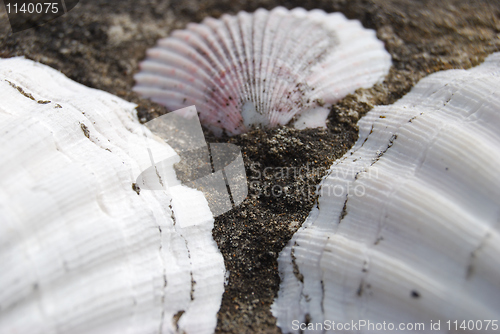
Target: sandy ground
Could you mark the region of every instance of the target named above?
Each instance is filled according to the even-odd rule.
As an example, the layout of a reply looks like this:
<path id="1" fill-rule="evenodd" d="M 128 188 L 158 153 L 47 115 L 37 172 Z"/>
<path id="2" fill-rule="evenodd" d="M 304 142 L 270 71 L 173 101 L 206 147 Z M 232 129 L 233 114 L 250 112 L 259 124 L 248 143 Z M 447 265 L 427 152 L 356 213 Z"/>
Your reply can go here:
<path id="1" fill-rule="evenodd" d="M 133 76 L 148 47 L 153 46 L 158 38 L 167 36 L 173 29 L 182 28 L 189 22 L 198 22 L 207 16 L 217 17 L 224 13 L 236 13 L 241 10 L 252 11 L 260 7 L 271 9 L 276 6 L 315 8 L 344 13 L 348 18 L 360 20 L 364 26 L 376 30 L 378 38 L 384 42 L 393 59 L 393 67 L 384 82 L 371 89 L 357 91 L 332 108 L 327 129 L 298 131 L 285 127 L 269 130 L 256 130 L 240 136 L 219 139 L 206 132 L 209 142 L 230 142 L 239 145 L 243 152 L 250 189 L 249 196 L 239 208 L 216 218 L 213 234 L 224 257 L 230 276 L 219 313 L 216 333 L 280 333 L 270 312 L 270 306 L 277 294 L 280 280 L 277 268 L 277 258 L 281 250 L 307 216 L 315 200 L 313 190 L 332 162 L 343 155 L 357 139 L 356 121 L 374 105 L 392 103 L 408 92 L 419 79 L 433 72 L 454 68 L 467 68 L 478 65 L 487 55 L 500 50 L 500 3 L 493 1 L 467 0 L 463 1 L 355 0 L 323 1 L 283 1 L 261 0 L 244 2 L 227 0 L 185 1 L 138 0 L 82 1 L 68 14 L 41 26 L 15 34 L 11 33 L 4 6 L 0 4 L 0 57 L 24 56 L 56 68 L 72 79 L 88 86 L 104 90 L 138 104 L 139 115 L 145 121 L 167 112 L 165 108 L 140 98 L 132 92 Z M 288 195 L 271 196 L 264 191 L 275 185 L 289 188 Z M 288 175 L 277 175 L 281 167 L 288 169 Z M 268 171 L 267 178 L 262 175 L 265 167 Z"/>

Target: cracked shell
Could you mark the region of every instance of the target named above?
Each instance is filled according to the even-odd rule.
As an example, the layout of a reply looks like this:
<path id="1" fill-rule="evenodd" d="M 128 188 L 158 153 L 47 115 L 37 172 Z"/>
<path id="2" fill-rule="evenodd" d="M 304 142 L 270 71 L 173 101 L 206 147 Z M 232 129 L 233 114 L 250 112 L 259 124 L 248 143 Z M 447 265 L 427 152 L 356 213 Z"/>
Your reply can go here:
<path id="1" fill-rule="evenodd" d="M 359 121 L 359 140 L 344 157 L 336 161 L 318 188 L 320 198 L 308 218 L 279 256 L 279 268 L 282 281 L 278 297 L 273 306 L 273 312 L 283 333 L 298 333 L 294 320 L 316 324 L 327 320 L 345 323 L 364 321 L 374 323 L 425 323 L 425 333 L 430 331 L 430 323 L 441 321 L 441 332 L 447 332 L 446 321 L 480 321 L 500 318 L 500 119 L 500 53 L 490 56 L 481 66 L 467 70 L 451 70 L 433 74 L 422 80 L 405 96 L 393 105 L 376 107 Z M 368 327 L 343 330 L 343 332 L 368 332 Z"/>

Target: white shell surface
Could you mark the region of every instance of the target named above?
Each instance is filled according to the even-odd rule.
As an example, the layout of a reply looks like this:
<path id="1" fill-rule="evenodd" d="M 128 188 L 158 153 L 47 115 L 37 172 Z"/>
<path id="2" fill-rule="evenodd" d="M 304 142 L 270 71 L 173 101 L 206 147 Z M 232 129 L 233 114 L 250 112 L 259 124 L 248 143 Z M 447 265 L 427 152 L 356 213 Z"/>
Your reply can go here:
<path id="1" fill-rule="evenodd" d="M 391 65 L 390 56 L 376 37 L 374 31 L 366 29 L 356 20 L 348 20 L 340 13 L 328 14 L 320 10 L 307 11 L 300 8 L 292 10 L 278 7 L 270 11 L 260 9 L 252 14 L 241 12 L 234 16 L 224 15 L 218 20 L 209 17 L 200 24 L 189 24 L 187 29 L 174 31 L 170 37 L 160 40 L 157 46 L 147 51 L 147 58 L 140 66 L 140 72 L 135 76 L 136 82 L 135 91 L 173 110 L 193 105 L 199 110 L 201 122 L 219 136 L 224 129 L 229 136 L 246 132 L 251 125 L 259 125 L 270 127 L 286 124 L 293 120 L 296 128 L 325 127 L 331 105 L 356 89 L 370 87 L 385 77 Z"/>
<path id="2" fill-rule="evenodd" d="M 153 136 L 136 118 L 134 105 L 110 94 L 83 86 L 70 80 L 54 69 L 22 58 L 0 59 L 0 221 L 0 333 L 168 333 L 212 333 L 216 325 L 216 317 L 224 289 L 224 268 L 223 259 L 212 237 L 213 218 L 202 192 L 178 184 L 166 191 L 142 191 L 138 194 L 131 187 L 137 176 L 151 164 L 148 148 L 157 161 L 176 154 L 173 149 Z"/>
<path id="3" fill-rule="evenodd" d="M 284 333 L 299 333 L 299 323 L 308 322 L 314 326 L 304 332 L 333 332 L 316 324 L 370 322 L 374 324 L 393 323 L 397 329 L 400 323 L 424 323 L 426 332 L 431 332 L 430 323 L 441 321 L 441 333 L 456 332 L 453 327 L 448 332 L 447 321 L 500 320 L 500 52 L 491 56 L 481 66 L 467 70 L 451 70 L 433 74 L 419 82 L 410 93 L 393 105 L 376 107 L 359 121 L 359 140 L 344 157 L 336 161 L 318 189 L 320 196 L 317 204 L 306 221 L 279 256 L 279 265 L 282 282 L 278 297 L 273 305 L 273 313 Z M 368 327 L 349 328 L 335 332 L 368 332 Z M 490 326 L 487 330 L 483 321 L 481 332 L 497 332 Z"/>

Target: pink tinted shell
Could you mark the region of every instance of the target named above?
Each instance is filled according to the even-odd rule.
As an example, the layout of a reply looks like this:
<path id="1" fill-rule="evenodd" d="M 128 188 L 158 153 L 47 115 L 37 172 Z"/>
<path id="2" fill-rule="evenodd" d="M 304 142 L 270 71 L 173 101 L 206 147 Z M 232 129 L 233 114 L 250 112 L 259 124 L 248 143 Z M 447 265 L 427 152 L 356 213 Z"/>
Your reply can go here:
<path id="1" fill-rule="evenodd" d="M 361 87 L 369 87 L 384 78 L 391 65 L 390 55 L 384 50 L 383 43 L 376 39 L 374 31 L 365 29 L 355 20 L 348 20 L 340 13 L 326 13 L 320 10 L 307 11 L 300 8 L 289 10 L 279 7 L 269 11 L 261 9 L 252 14 L 241 12 L 234 16 L 224 15 L 219 19 L 207 18 L 200 24 L 189 24 L 185 30 L 174 31 L 170 37 L 159 40 L 158 45 L 147 51 L 147 59 L 141 63 L 134 90 L 142 95 L 173 110 L 196 104 L 202 123 L 219 136 L 224 130 L 229 136 L 245 132 L 253 125 L 271 127 L 287 124 L 293 121 L 295 128 L 324 127 L 331 105 Z"/>

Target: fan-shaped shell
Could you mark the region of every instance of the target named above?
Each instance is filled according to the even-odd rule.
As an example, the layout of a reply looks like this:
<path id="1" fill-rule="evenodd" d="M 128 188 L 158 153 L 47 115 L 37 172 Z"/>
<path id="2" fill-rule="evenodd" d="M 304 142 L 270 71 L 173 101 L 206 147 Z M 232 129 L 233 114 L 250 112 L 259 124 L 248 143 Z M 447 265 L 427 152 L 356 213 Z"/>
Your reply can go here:
<path id="1" fill-rule="evenodd" d="M 403 98 L 393 105 L 376 107 L 359 121 L 360 135 L 353 149 L 335 163 L 319 187 L 320 199 L 307 220 L 280 255 L 279 264 L 282 283 L 273 311 L 284 333 L 299 333 L 296 321 L 324 324 L 326 320 L 344 324 L 353 322 L 392 323 L 397 327 L 400 323 L 424 323 L 426 332 L 431 332 L 430 323 L 441 321 L 441 332 L 457 332 L 455 327 L 448 328 L 447 321 L 474 321 L 473 329 L 482 332 L 496 332 L 494 326 L 487 329 L 485 320 L 500 319 L 500 52 L 489 57 L 481 66 L 468 70 L 452 70 L 434 74 L 422 80 Z M 369 332 L 367 327 L 357 329 L 350 327 L 337 332 Z M 322 327 L 316 327 L 318 332 L 333 332 Z"/>
<path id="2" fill-rule="evenodd" d="M 374 31 L 365 29 L 355 20 L 348 20 L 340 13 L 328 14 L 320 10 L 307 11 L 299 8 L 290 11 L 280 7 L 270 11 L 260 9 L 252 14 L 241 12 L 236 16 L 224 15 L 218 20 L 209 17 L 200 24 L 189 24 L 186 30 L 174 31 L 170 37 L 160 40 L 156 47 L 147 51 L 147 58 L 140 66 L 140 71 L 135 77 L 137 83 L 133 90 L 173 110 L 196 104 L 201 122 L 219 136 L 224 129 L 230 135 L 243 133 L 252 125 L 274 126 L 286 124 L 295 118 L 295 127 L 300 128 L 324 126 L 331 104 L 360 87 L 370 87 L 386 75 L 391 64 L 390 55 L 383 49 L 383 43 L 376 39 Z"/>
<path id="3" fill-rule="evenodd" d="M 224 287 L 224 268 L 223 259 L 212 237 L 213 219 L 202 192 L 180 185 L 171 184 L 168 191 L 142 191 L 133 185 L 138 175 L 151 165 L 149 152 L 157 162 L 175 155 L 173 149 L 158 140 L 136 120 L 134 105 L 107 93 L 85 87 L 72 81 L 49 67 L 20 58 L 0 59 L 0 214 L 0 333 L 142 333 L 211 333 L 214 329 Z M 171 179 L 175 179 L 175 171 L 171 168 Z"/>

